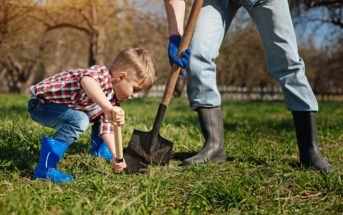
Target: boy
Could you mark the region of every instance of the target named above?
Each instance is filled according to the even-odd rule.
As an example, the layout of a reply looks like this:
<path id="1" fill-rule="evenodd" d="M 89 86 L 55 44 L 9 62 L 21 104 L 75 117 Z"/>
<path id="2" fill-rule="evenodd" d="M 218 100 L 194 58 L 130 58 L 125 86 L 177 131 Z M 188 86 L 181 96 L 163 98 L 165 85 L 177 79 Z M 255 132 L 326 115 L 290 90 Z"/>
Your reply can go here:
<path id="1" fill-rule="evenodd" d="M 121 51 L 114 60 L 110 68 L 95 65 L 87 69 L 80 69 L 65 71 L 57 74 L 38 83 L 30 88 L 32 96 L 28 104 L 28 110 L 33 120 L 45 126 L 53 128 L 57 130 L 53 138 L 43 137 L 41 145 L 40 160 L 34 172 L 34 179 L 48 179 L 55 183 L 67 183 L 73 180 L 72 176 L 61 172 L 56 169 L 56 166 L 69 146 L 87 129 L 90 121 L 94 123 L 92 130 L 92 141 L 91 153 L 111 159 L 113 168 L 116 173 L 122 172 L 126 165 L 125 161 L 121 163 L 116 163 L 113 126 L 125 124 L 124 111 L 118 106 L 121 102 L 129 99 L 136 98 L 138 94 L 142 89 L 151 87 L 154 77 L 154 70 L 151 58 L 147 51 L 139 48 L 129 48 Z M 113 111 L 117 111 L 118 113 L 115 119 L 113 119 Z"/>

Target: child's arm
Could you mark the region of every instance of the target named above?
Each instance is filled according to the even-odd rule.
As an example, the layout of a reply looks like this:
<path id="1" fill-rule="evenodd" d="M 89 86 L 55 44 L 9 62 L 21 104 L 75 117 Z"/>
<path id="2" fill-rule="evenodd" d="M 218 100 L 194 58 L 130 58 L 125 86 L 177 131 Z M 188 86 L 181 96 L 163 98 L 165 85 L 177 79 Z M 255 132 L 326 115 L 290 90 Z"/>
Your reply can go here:
<path id="1" fill-rule="evenodd" d="M 109 149 L 113 157 L 112 160 L 112 167 L 115 173 L 120 173 L 124 171 L 124 170 L 127 166 L 124 159 L 123 162 L 117 163 L 116 160 L 115 148 L 114 135 L 112 134 L 102 134 L 102 137 L 104 141 Z"/>
<path id="2" fill-rule="evenodd" d="M 101 107 L 105 114 L 107 118 L 110 122 L 114 122 L 115 124 L 122 125 L 125 123 L 124 113 L 123 109 L 120 108 L 119 112 L 116 117 L 116 120 L 113 120 L 113 111 L 114 109 L 118 109 L 120 107 L 112 106 L 112 105 L 105 95 L 101 88 L 99 84 L 94 78 L 87 76 L 86 76 L 81 79 L 81 85 L 86 94 L 97 104 Z"/>

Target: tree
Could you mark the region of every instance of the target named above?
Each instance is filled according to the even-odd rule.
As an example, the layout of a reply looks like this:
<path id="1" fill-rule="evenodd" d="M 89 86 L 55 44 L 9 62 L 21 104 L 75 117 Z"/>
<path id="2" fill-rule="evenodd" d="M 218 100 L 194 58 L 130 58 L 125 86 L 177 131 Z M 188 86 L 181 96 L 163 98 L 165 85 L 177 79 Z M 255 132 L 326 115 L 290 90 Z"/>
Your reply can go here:
<path id="1" fill-rule="evenodd" d="M 26 19 L 25 16 L 30 9 L 32 5 L 32 1 L 18 0 L 2 0 L 0 3 L 0 45 L 2 45 L 6 40 L 10 40 L 10 39 L 14 34 L 19 32 L 23 27 Z"/>
<path id="2" fill-rule="evenodd" d="M 2 57 L 0 60 L 0 77 L 3 77 L 2 82 L 2 91 L 19 92 L 28 92 L 29 86 L 45 77 L 61 71 L 71 67 L 86 66 L 96 64 L 104 64 L 106 60 L 112 62 L 116 50 L 122 48 L 123 46 L 113 49 L 112 43 L 106 41 L 113 41 L 112 36 L 118 40 L 114 45 L 120 44 L 120 37 L 126 37 L 119 32 L 125 31 L 125 15 L 121 12 L 126 11 L 132 11 L 132 7 L 128 7 L 128 1 L 122 1 L 118 4 L 116 1 L 98 0 L 94 1 L 86 0 L 81 0 L 43 1 L 38 4 L 34 1 L 24 4 L 24 0 L 11 0 L 11 2 L 5 0 L 2 4 L 0 16 L 1 20 L 1 41 L 0 52 Z M 83 64 L 84 60 L 82 60 L 84 56 L 88 58 L 88 64 Z M 111 52 L 110 57 L 106 57 L 110 54 L 106 52 Z"/>
<path id="3" fill-rule="evenodd" d="M 310 10 L 317 9 L 325 10 L 324 16 L 320 16 L 312 17 L 310 21 L 319 21 L 322 23 L 330 23 L 341 28 L 343 28 L 343 1 L 341 0 L 291 0 L 291 4 L 290 5 L 293 12 L 299 15 L 300 14 Z"/>
<path id="4" fill-rule="evenodd" d="M 43 16 L 32 17 L 34 18 L 46 26 L 46 32 L 52 33 L 62 29 L 71 29 L 82 33 L 89 44 L 88 53 L 88 66 L 96 64 L 104 64 L 104 51 L 106 44 L 106 36 L 105 34 L 106 28 L 114 28 L 118 29 L 114 37 L 119 36 L 119 29 L 125 27 L 125 20 L 120 17 L 121 13 L 132 10 L 132 6 L 126 1 L 121 1 L 121 3 L 117 3 L 117 1 L 95 0 L 65 0 L 59 1 L 49 0 L 51 1 L 46 1 L 44 5 L 41 5 L 40 9 Z"/>
<path id="5" fill-rule="evenodd" d="M 0 74 L 2 87 L 7 86 L 11 92 L 27 92 L 28 87 L 34 80 L 36 71 L 39 67 L 42 53 L 47 42 L 44 35 L 37 34 L 40 30 L 40 26 L 37 26 L 33 21 L 26 18 L 31 14 L 35 12 L 34 10 L 35 2 L 31 1 L 17 0 L 5 0 L 0 2 L 0 51 L 1 55 L 0 64 Z M 35 37 L 30 37 L 27 35 L 35 35 Z"/>
<path id="6" fill-rule="evenodd" d="M 321 29 L 323 34 L 323 27 L 325 30 L 325 46 L 319 44 L 317 48 L 312 44 L 308 47 L 303 46 L 302 50 L 305 55 L 305 62 L 307 62 L 306 71 L 312 86 L 315 92 L 320 94 L 325 93 L 329 93 L 338 91 L 342 91 L 343 82 L 342 78 L 343 66 L 342 60 L 343 55 L 341 54 L 342 50 L 343 11 L 343 1 L 339 0 L 300 0 L 298 1 L 292 0 L 290 6 L 297 25 L 301 23 L 302 24 L 314 23 L 317 24 L 314 31 Z"/>

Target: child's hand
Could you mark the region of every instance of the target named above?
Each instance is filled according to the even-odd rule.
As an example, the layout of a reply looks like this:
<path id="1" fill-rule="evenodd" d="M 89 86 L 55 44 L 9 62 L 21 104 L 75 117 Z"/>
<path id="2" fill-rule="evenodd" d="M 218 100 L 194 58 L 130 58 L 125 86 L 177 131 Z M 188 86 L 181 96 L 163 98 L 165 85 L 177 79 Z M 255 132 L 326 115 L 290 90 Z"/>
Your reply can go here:
<path id="1" fill-rule="evenodd" d="M 105 116 L 106 114 L 107 119 L 115 125 L 124 125 L 125 123 L 125 113 L 123 109 L 117 106 L 112 106 L 112 108 L 108 110 L 104 110 Z M 117 112 L 115 120 L 113 117 L 113 112 L 115 111 Z"/>
<path id="2" fill-rule="evenodd" d="M 118 174 L 119 173 L 123 172 L 124 170 L 127 166 L 125 160 L 122 161 L 124 162 L 117 163 L 116 159 L 117 158 L 113 157 L 112 162 L 112 168 L 113 172 Z"/>

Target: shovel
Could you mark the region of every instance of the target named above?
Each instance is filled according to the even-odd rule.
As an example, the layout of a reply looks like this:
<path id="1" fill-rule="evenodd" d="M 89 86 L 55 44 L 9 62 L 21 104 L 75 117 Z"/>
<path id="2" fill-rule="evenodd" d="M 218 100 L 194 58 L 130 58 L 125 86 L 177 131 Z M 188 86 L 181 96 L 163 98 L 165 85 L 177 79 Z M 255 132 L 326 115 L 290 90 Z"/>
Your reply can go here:
<path id="1" fill-rule="evenodd" d="M 173 93 L 177 79 L 178 79 L 181 68 L 175 64 L 173 64 L 164 93 L 161 104 L 159 106 L 158 110 L 152 130 L 148 132 L 137 130 L 135 129 L 132 135 L 127 148 L 124 151 L 124 158 L 128 168 L 124 169 L 125 173 L 135 173 L 140 172 L 145 169 L 149 164 L 164 165 L 168 164 L 172 153 L 173 142 L 160 136 L 159 129 L 163 121 L 163 119 Z M 194 0 L 191 12 L 188 21 L 185 32 L 181 41 L 177 55 L 181 57 L 181 53 L 187 49 L 189 45 L 200 10 L 203 4 L 203 0 Z"/>

